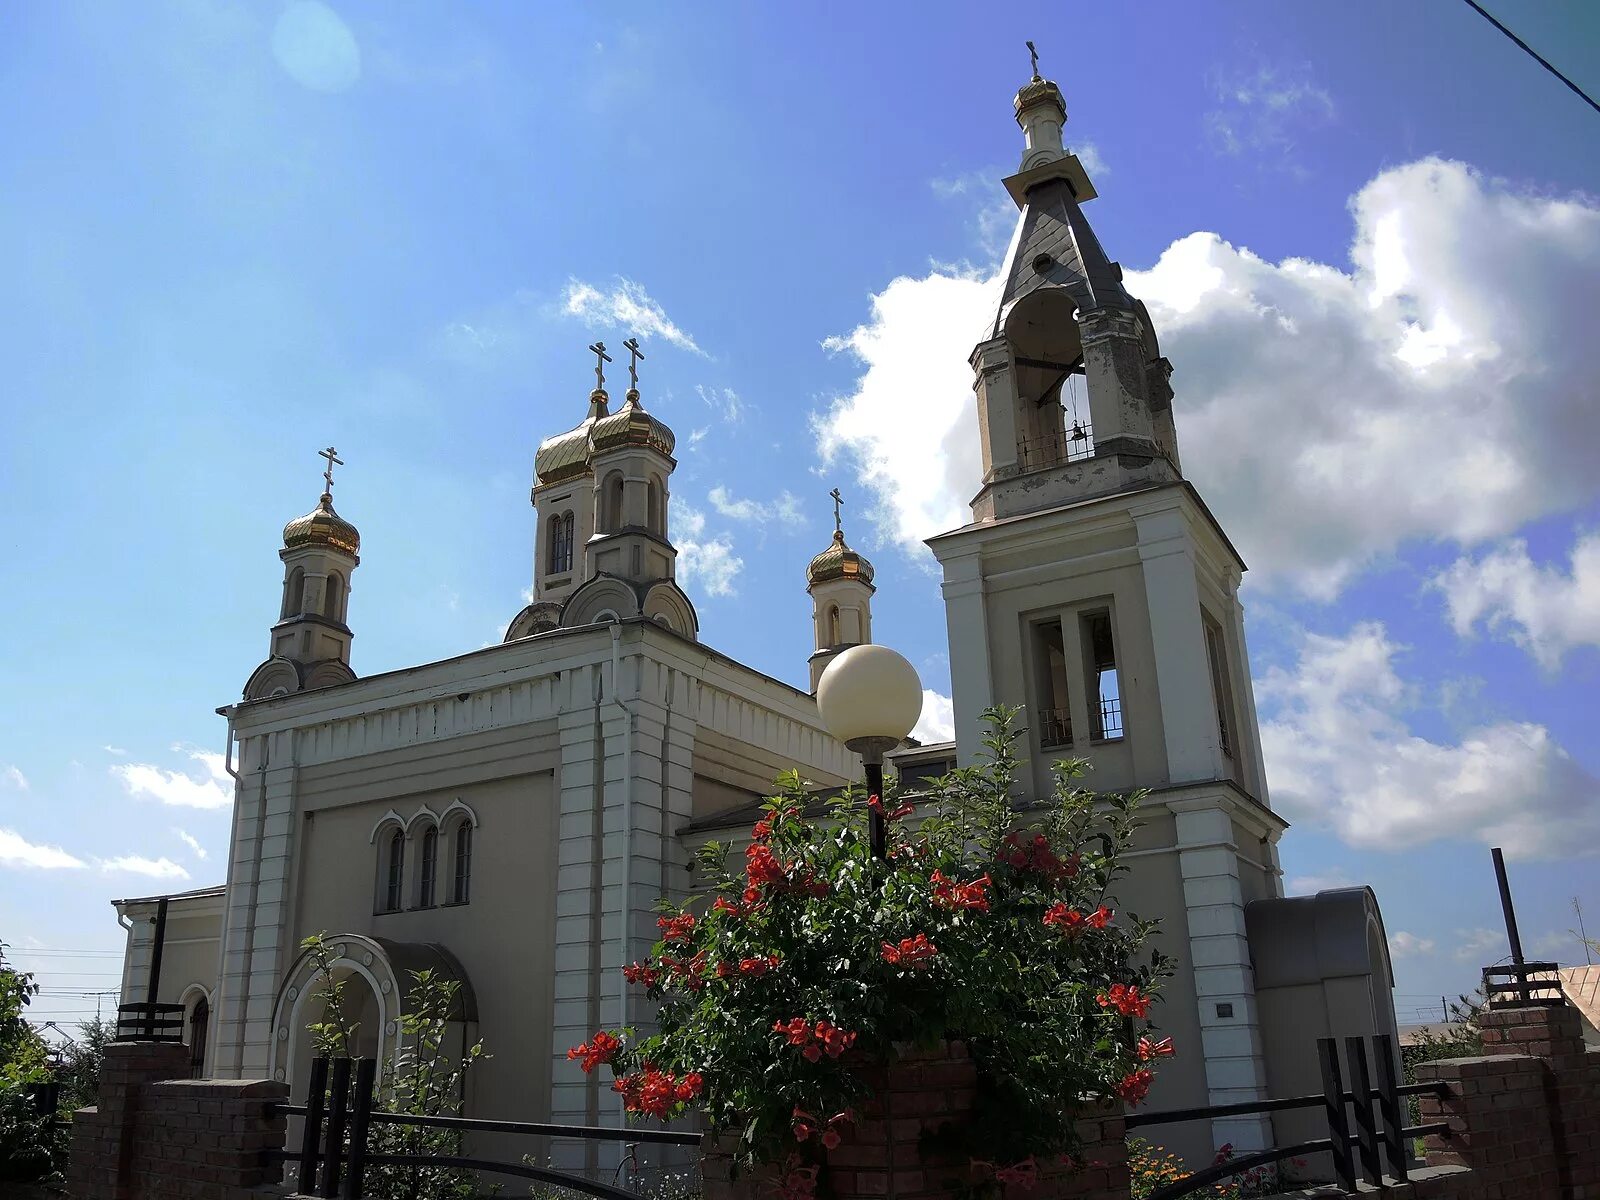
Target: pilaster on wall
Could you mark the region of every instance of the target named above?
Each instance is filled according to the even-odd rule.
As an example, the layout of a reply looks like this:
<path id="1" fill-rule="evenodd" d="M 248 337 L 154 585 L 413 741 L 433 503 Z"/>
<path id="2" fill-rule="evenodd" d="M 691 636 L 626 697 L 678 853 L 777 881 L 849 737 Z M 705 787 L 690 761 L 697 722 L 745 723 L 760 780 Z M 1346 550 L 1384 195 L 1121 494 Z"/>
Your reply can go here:
<path id="1" fill-rule="evenodd" d="M 984 731 L 980 717 L 983 711 L 992 705 L 992 673 L 988 640 L 989 632 L 982 561 L 976 546 L 968 554 L 943 560 L 944 578 L 942 589 L 946 611 L 951 679 L 961 681 L 953 690 L 954 718 L 958 763 L 964 767 L 978 760 Z"/>
<path id="2" fill-rule="evenodd" d="M 1267 1098 L 1265 1062 L 1244 913 L 1244 900 L 1230 814 L 1224 806 L 1204 798 L 1169 803 L 1175 818 L 1191 960 L 1205 1063 L 1209 1104 L 1219 1105 Z M 1262 1115 L 1213 1120 L 1213 1136 L 1218 1145 L 1230 1141 L 1241 1154 L 1273 1145 L 1271 1121 Z"/>
<path id="3" fill-rule="evenodd" d="M 295 732 L 287 731 L 248 739 L 240 744 L 239 782 L 235 794 L 235 822 L 228 876 L 227 903 L 221 940 L 216 1048 L 213 1057 L 213 1072 L 218 1078 L 265 1077 L 269 1072 L 273 1010 L 279 976 L 287 964 L 289 929 L 288 899 L 296 830 L 294 819 L 297 768 L 294 761 Z"/>
<path id="4" fill-rule="evenodd" d="M 1213 780 L 1224 776 L 1209 665 L 1207 660 L 1193 542 L 1182 513 L 1175 506 L 1158 509 L 1134 509 L 1161 711 L 1168 781 L 1172 783 Z M 1160 503 L 1169 503 L 1173 493 L 1163 493 Z"/>

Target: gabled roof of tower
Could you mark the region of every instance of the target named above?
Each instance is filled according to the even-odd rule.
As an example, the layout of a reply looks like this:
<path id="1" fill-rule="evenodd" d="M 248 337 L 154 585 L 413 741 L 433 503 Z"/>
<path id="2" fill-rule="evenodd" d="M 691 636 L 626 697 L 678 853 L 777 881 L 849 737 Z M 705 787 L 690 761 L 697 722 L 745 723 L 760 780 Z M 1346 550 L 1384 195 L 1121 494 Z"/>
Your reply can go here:
<path id="1" fill-rule="evenodd" d="M 1027 295 L 1044 288 L 1061 288 L 1069 292 L 1081 313 L 1104 307 L 1132 308 L 1134 303 L 1122 285 L 1120 267 L 1109 260 L 1084 215 L 1068 180 L 1057 174 L 1028 189 L 1018 228 L 1007 256 L 1004 272 L 1004 287 L 989 338 L 1002 336 L 1010 310 Z"/>

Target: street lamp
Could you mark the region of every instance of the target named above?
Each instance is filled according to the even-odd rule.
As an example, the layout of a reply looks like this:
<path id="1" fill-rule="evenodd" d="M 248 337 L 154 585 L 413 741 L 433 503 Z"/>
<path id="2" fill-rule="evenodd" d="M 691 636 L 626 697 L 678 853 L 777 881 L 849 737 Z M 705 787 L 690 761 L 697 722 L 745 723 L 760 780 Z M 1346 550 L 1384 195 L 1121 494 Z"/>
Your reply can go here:
<path id="1" fill-rule="evenodd" d="M 817 702 L 821 719 L 828 732 L 862 757 L 868 794 L 883 797 L 883 756 L 910 733 L 920 716 L 923 699 L 921 683 L 913 666 L 896 651 L 882 645 L 862 644 L 843 650 L 829 663 L 818 681 Z M 869 812 L 870 847 L 874 858 L 886 859 L 886 829 L 882 811 Z"/>

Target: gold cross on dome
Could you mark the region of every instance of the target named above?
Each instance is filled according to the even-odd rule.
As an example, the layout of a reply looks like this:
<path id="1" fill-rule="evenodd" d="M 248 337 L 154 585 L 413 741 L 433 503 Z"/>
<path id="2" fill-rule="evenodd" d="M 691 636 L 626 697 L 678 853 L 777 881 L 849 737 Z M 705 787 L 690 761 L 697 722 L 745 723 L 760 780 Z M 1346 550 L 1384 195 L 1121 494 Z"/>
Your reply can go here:
<path id="1" fill-rule="evenodd" d="M 603 390 L 604 384 L 603 364 L 613 361 L 607 352 L 603 342 L 598 341 L 587 348 L 598 357 L 595 369 L 597 379 L 596 390 Z"/>
<path id="2" fill-rule="evenodd" d="M 841 510 L 843 503 L 842 496 L 839 489 L 836 486 L 829 494 L 834 503 L 834 511 L 836 526 L 836 532 L 842 533 L 842 523 Z"/>
<path id="3" fill-rule="evenodd" d="M 337 457 L 337 451 L 331 446 L 319 452 L 319 456 L 323 457 L 329 462 L 324 473 L 325 487 L 325 492 L 331 495 L 331 491 L 333 484 L 332 472 L 335 465 L 344 465 L 343 460 Z"/>
<path id="4" fill-rule="evenodd" d="M 623 343 L 624 348 L 628 350 L 630 357 L 629 369 L 630 377 L 630 386 L 632 390 L 637 390 L 638 377 L 637 372 L 637 363 L 645 357 L 641 351 L 636 337 L 632 337 Z"/>

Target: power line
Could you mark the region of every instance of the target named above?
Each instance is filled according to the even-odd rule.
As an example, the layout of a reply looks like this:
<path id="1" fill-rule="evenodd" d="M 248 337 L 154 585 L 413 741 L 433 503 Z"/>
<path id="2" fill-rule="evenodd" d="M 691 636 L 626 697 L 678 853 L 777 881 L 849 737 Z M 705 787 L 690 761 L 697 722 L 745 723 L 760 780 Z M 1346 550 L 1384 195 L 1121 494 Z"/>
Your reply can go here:
<path id="1" fill-rule="evenodd" d="M 1463 0 L 1471 7 L 1541 65 L 1547 71 L 1558 79 L 1596 111 L 1600 113 L 1600 105 L 1576 84 L 1479 4 L 1476 0 Z"/>

